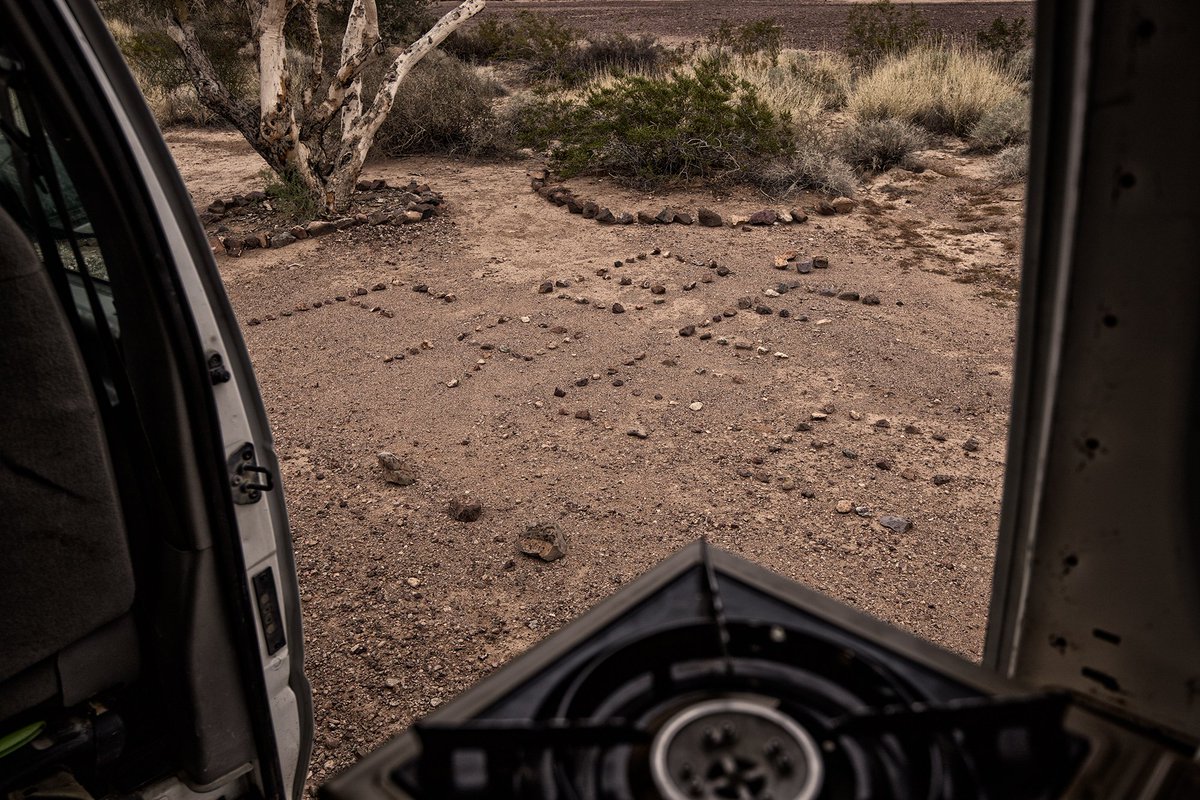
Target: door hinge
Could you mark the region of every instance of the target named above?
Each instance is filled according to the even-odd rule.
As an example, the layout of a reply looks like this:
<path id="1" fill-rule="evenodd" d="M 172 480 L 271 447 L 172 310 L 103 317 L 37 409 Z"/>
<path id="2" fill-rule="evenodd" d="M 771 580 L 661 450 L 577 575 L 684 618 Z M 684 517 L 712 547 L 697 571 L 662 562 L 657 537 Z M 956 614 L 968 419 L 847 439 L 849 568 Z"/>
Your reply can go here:
<path id="1" fill-rule="evenodd" d="M 224 365 L 222 357 L 220 353 L 213 351 L 208 354 L 207 365 L 211 382 L 214 385 L 229 382 L 232 376 L 228 369 Z"/>
<path id="2" fill-rule="evenodd" d="M 236 450 L 229 459 L 229 472 L 234 503 L 240 504 L 253 504 L 260 500 L 263 492 L 270 491 L 274 488 L 274 476 L 270 469 L 257 465 L 254 444 L 246 443 Z"/>

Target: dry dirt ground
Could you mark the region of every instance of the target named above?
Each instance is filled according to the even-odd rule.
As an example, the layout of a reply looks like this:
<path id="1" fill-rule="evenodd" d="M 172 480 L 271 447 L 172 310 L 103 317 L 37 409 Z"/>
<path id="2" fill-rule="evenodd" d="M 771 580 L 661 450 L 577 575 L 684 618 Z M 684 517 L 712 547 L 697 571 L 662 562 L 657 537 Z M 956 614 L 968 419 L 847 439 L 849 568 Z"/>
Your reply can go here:
<path id="1" fill-rule="evenodd" d="M 497 18 L 506 20 L 522 10 L 548 14 L 565 23 L 591 34 L 624 33 L 632 35 L 647 33 L 672 43 L 702 39 L 725 20 L 737 23 L 768 18 L 774 19 L 784 26 L 786 46 L 807 49 L 840 47 L 845 37 L 847 18 L 854 3 L 835 2 L 793 2 L 786 0 L 741 0 L 734 4 L 721 0 L 521 0 L 506 0 L 492 3 L 475 19 Z M 928 20 L 931 30 L 939 31 L 953 39 L 970 38 L 997 17 L 1011 19 L 1022 17 L 1032 23 L 1033 3 L 1018 1 L 1003 2 L 941 0 L 911 4 Z M 435 7 L 446 11 L 456 4 L 451 0 L 441 0 Z M 910 4 L 902 3 L 906 11 Z"/>
<path id="2" fill-rule="evenodd" d="M 872 181 L 852 214 L 756 230 L 600 225 L 553 206 L 528 189 L 527 163 L 485 163 L 437 157 L 369 164 L 364 176 L 401 184 L 415 176 L 446 196 L 442 217 L 418 225 L 357 228 L 283 248 L 217 258 L 245 335 L 277 439 L 295 541 L 316 710 L 314 786 L 699 536 L 975 660 L 981 655 L 1005 451 L 1022 195 L 1020 187 L 993 188 L 988 157 L 925 153 L 930 169 L 919 175 L 897 169 Z M 182 130 L 167 138 L 199 208 L 218 196 L 262 188 L 261 162 L 234 133 Z M 548 564 L 518 554 L 516 542 L 529 523 L 555 522 L 571 540 L 567 557 Z M 589 178 L 569 185 L 615 210 L 659 210 L 667 201 Z M 746 214 L 766 203 L 747 190 L 727 196 L 672 194 L 670 205 Z M 415 466 L 420 480 L 405 488 L 383 482 L 375 459 L 378 450 L 392 450 Z M 775 270 L 774 255 L 788 250 L 828 258 L 830 268 L 803 275 Z M 483 517 L 468 525 L 449 518 L 446 505 L 465 491 L 483 501 Z M 791 317 L 746 312 L 710 323 L 745 295 Z M 879 295 L 875 307 L 820 294 L 824 288 Z M 878 525 L 880 513 L 908 517 L 914 528 L 900 535 Z M 457 295 L 452 304 L 411 290 L 418 283 Z M 383 283 L 357 305 L 334 297 Z M 839 499 L 868 507 L 870 516 L 837 513 Z M 763 291 L 789 279 L 802 285 L 775 299 Z M 546 280 L 566 280 L 570 287 L 539 295 Z M 641 281 L 665 285 L 660 306 Z M 713 260 L 732 271 L 723 278 L 703 264 Z M 679 328 L 711 321 L 686 339 Z"/>

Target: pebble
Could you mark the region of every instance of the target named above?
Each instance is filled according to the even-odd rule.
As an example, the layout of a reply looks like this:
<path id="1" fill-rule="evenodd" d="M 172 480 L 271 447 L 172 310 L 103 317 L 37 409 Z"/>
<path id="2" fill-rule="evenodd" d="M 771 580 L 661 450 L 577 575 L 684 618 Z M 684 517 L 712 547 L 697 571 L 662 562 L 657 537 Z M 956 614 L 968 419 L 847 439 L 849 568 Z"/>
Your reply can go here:
<path id="1" fill-rule="evenodd" d="M 896 533 L 904 533 L 908 531 L 912 528 L 912 522 L 908 519 L 903 517 L 892 515 L 882 515 L 877 519 L 880 525 Z"/>
<path id="2" fill-rule="evenodd" d="M 459 379 L 452 379 L 446 382 L 446 386 L 449 388 L 455 388 L 459 386 Z"/>
<path id="3" fill-rule="evenodd" d="M 703 403 L 698 401 L 690 403 L 689 408 L 693 411 L 699 411 L 703 409 Z"/>
<path id="4" fill-rule="evenodd" d="M 854 508 L 853 503 L 849 500 L 844 499 L 837 501 L 835 508 L 838 514 L 849 514 Z"/>
<path id="5" fill-rule="evenodd" d="M 562 388 L 556 387 L 553 393 L 555 397 L 561 398 L 566 396 L 566 392 Z"/>
<path id="6" fill-rule="evenodd" d="M 683 327 L 678 331 L 678 335 L 682 337 L 689 337 L 695 334 L 696 329 L 694 325 L 688 325 Z"/>
<path id="7" fill-rule="evenodd" d="M 586 421 L 591 419 L 591 415 L 589 410 L 585 409 L 577 410 L 574 417 L 577 419 Z"/>
<path id="8" fill-rule="evenodd" d="M 980 445 L 979 441 L 973 436 L 965 441 L 962 446 L 963 450 L 967 452 L 975 452 L 979 449 Z"/>
<path id="9" fill-rule="evenodd" d="M 649 434 L 646 430 L 639 428 L 633 428 L 628 431 L 626 435 L 639 439 L 644 440 L 648 438 Z"/>
<path id="10" fill-rule="evenodd" d="M 612 313 L 617 314 L 621 314 L 625 312 L 624 306 L 620 303 L 614 303 L 611 307 Z"/>
<path id="11" fill-rule="evenodd" d="M 932 477 L 932 483 L 936 486 L 942 486 L 949 483 L 954 479 L 951 476 L 942 474 L 937 474 Z"/>

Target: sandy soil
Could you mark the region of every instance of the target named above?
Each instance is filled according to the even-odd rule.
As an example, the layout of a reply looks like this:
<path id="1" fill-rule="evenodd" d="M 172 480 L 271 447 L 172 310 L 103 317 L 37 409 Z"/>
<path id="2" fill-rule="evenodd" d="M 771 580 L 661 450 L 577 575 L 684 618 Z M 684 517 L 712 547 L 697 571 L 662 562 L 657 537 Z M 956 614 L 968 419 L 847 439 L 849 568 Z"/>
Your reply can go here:
<path id="1" fill-rule="evenodd" d="M 244 330 L 278 442 L 300 573 L 318 730 L 311 780 L 316 784 L 699 536 L 976 660 L 981 654 L 1004 459 L 1021 201 L 1020 187 L 989 189 L 989 159 L 927 152 L 924 174 L 894 170 L 866 187 L 853 214 L 755 230 L 597 225 L 547 203 L 528 189 L 527 165 L 430 158 L 370 164 L 363 176 L 427 180 L 446 197 L 443 217 L 417 226 L 360 228 L 288 247 L 217 258 L 229 293 Z M 167 138 L 197 203 L 261 186 L 261 162 L 233 133 L 175 130 Z M 518 554 L 516 543 L 527 524 L 555 522 L 571 539 L 567 558 L 548 564 Z M 615 209 L 659 211 L 665 200 L 588 179 L 571 186 Z M 749 191 L 726 196 L 672 194 L 671 205 L 744 214 L 765 203 Z M 743 295 L 792 315 L 740 313 L 711 325 L 712 340 L 677 333 L 732 308 Z M 420 480 L 405 488 L 383 482 L 374 455 L 385 448 L 412 462 Z M 830 268 L 798 276 L 773 269 L 773 254 L 789 250 L 828 257 Z M 457 523 L 446 514 L 450 499 L 468 492 L 485 504 L 479 522 Z M 878 307 L 820 295 L 822 288 L 878 294 Z M 878 514 L 902 514 L 915 526 L 901 535 L 879 527 Z M 410 290 L 415 283 L 455 293 L 453 304 Z M 333 298 L 380 283 L 361 306 Z M 836 512 L 839 499 L 870 507 L 871 517 Z M 785 279 L 803 284 L 777 299 L 763 293 Z M 667 287 L 660 306 L 641 285 L 643 278 Z M 719 336 L 767 349 L 765 354 L 716 343 Z M 538 284 L 558 278 L 571 287 L 539 295 Z M 733 271 L 725 278 L 700 265 L 712 259 Z M 649 256 L 656 247 L 684 257 Z"/>
<path id="2" fill-rule="evenodd" d="M 742 0 L 732 3 L 715 0 L 582 0 L 507 0 L 491 3 L 475 19 L 508 18 L 523 10 L 549 14 L 568 24 L 593 34 L 616 33 L 636 34 L 647 33 L 669 42 L 701 39 L 725 19 L 735 23 L 772 17 L 784 26 L 787 46 L 814 49 L 840 47 L 844 39 L 848 15 L 855 2 L 790 2 L 786 0 Z M 940 0 L 910 4 L 925 16 L 932 30 L 940 31 L 952 38 L 968 38 L 999 16 L 1008 19 L 1023 17 L 1032 22 L 1033 6 L 1031 2 L 972 0 Z M 450 0 L 435 3 L 437 8 L 447 10 L 456 4 Z"/>

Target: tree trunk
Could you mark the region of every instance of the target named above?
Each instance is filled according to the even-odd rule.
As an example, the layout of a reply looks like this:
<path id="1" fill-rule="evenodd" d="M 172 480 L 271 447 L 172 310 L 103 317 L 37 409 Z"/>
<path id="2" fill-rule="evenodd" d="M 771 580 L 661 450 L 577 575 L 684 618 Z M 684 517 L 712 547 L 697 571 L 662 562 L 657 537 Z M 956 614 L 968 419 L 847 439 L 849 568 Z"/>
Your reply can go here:
<path id="1" fill-rule="evenodd" d="M 202 104 L 237 128 L 277 175 L 297 175 L 328 215 L 346 211 L 368 152 L 379 129 L 391 109 L 399 84 L 415 65 L 463 23 L 486 6 L 486 0 L 467 0 L 440 19 L 425 35 L 402 51 L 390 66 L 369 109 L 364 111 L 361 95 L 361 73 L 371 59 L 383 50 L 379 35 L 376 0 L 353 0 L 343 41 L 340 67 L 331 78 L 322 103 L 314 107 L 315 86 L 320 76 L 323 48 L 316 14 L 320 0 L 246 0 L 258 56 L 259 110 L 232 96 L 221 81 L 189 22 L 186 3 L 178 2 L 166 30 L 179 49 Z M 295 8 L 304 8 L 307 37 L 315 61 L 308 89 L 301 98 L 294 97 L 287 62 L 286 22 Z M 331 157 L 325 149 L 326 131 L 340 113 L 341 137 Z"/>
<path id="2" fill-rule="evenodd" d="M 381 126 L 392 108 L 399 85 L 420 60 L 439 45 L 455 30 L 486 6 L 486 0 L 466 0 L 442 17 L 426 34 L 403 50 L 389 66 L 369 110 L 359 116 L 355 124 L 348 128 L 344 127 L 341 142 L 333 164 L 333 170 L 326 179 L 326 207 L 329 212 L 343 210 L 349 206 L 351 195 L 368 153 Z M 375 0 L 368 0 L 372 6 Z"/>

